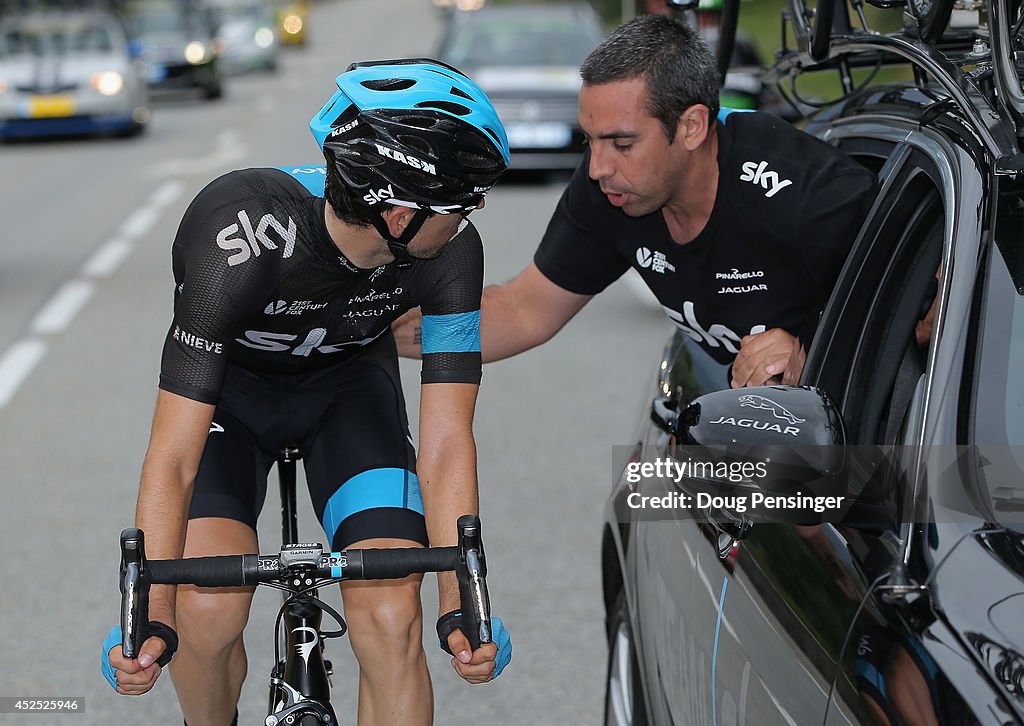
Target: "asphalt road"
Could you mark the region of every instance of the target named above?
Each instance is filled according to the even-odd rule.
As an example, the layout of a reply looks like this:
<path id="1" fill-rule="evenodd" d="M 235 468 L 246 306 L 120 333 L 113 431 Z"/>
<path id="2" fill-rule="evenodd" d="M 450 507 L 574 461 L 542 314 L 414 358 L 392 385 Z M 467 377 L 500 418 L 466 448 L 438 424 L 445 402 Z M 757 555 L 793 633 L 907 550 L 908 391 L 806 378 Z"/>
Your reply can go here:
<path id="1" fill-rule="evenodd" d="M 224 101 L 173 100 L 157 105 L 150 130 L 138 140 L 71 140 L 0 147 L 0 436 L 0 541 L 6 558 L 0 592 L 0 696 L 85 697 L 84 714 L 55 716 L 0 715 L 0 723 L 80 724 L 178 723 L 176 700 L 167 678 L 144 699 L 116 697 L 99 675 L 99 645 L 118 615 L 117 535 L 133 522 L 134 502 L 156 388 L 160 348 L 171 313 L 170 245 L 180 214 L 203 185 L 225 170 L 249 166 L 318 163 L 318 152 L 305 125 L 331 91 L 334 76 L 353 60 L 431 53 L 440 33 L 440 20 L 426 0 L 325 0 L 313 8 L 310 46 L 286 54 L 279 74 L 231 79 Z M 437 724 L 593 724 L 602 718 L 605 659 L 599 564 L 601 511 L 611 482 L 611 446 L 628 442 L 640 418 L 669 323 L 619 283 L 593 301 L 555 340 L 537 350 L 486 368 L 476 421 L 482 501 L 494 612 L 506 620 L 516 649 L 513 663 L 497 683 L 472 688 L 455 678 L 429 627 L 424 639 L 435 678 Z M 557 182 L 500 184 L 475 220 L 486 241 L 488 282 L 507 280 L 528 262 L 562 187 Z M 246 635 L 251 667 L 240 705 L 241 723 L 263 723 L 277 595 L 260 591 Z M 355 664 L 346 642 L 330 644 L 338 715 L 354 713 Z M 273 486 L 259 527 L 264 552 L 280 545 Z M 402 365 L 410 411 L 417 406 L 418 363 Z M 301 531 L 310 538 L 323 538 L 305 499 Z M 424 588 L 426 613 L 436 612 L 434 582 L 429 577 Z"/>

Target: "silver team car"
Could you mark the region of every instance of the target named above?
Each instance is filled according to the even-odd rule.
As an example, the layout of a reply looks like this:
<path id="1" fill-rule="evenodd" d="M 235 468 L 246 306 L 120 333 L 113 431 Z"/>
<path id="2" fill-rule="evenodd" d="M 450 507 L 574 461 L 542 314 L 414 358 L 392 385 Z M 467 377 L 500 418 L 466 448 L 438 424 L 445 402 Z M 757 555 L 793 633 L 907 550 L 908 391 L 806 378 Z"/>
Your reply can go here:
<path id="1" fill-rule="evenodd" d="M 111 133 L 127 136 L 141 133 L 150 117 L 141 63 L 133 59 L 124 27 L 114 15 L 100 11 L 80 12 L 31 12 L 9 16 L 0 21 L 0 138 L 91 133 Z"/>

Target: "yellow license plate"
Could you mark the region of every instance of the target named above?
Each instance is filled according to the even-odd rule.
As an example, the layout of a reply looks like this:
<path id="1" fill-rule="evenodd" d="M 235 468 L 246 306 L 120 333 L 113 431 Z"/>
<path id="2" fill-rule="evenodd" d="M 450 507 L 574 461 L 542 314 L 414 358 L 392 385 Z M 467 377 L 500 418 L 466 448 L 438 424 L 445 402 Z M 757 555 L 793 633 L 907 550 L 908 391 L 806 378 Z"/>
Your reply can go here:
<path id="1" fill-rule="evenodd" d="M 76 110 L 74 97 L 63 95 L 33 96 L 29 101 L 29 118 L 47 118 L 73 116 Z"/>

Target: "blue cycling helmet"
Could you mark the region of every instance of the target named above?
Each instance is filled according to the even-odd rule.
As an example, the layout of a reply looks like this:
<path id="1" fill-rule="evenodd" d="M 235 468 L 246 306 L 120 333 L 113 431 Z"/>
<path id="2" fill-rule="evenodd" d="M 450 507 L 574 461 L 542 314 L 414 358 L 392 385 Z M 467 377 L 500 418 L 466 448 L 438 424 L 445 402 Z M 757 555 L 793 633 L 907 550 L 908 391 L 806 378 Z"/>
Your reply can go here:
<path id="1" fill-rule="evenodd" d="M 309 127 L 328 160 L 338 171 L 346 185 L 371 206 L 384 202 L 442 214 L 473 210 L 510 163 L 506 133 L 489 98 L 475 83 L 456 69 L 428 58 L 354 63 L 335 80 L 339 89 L 313 118 Z"/>

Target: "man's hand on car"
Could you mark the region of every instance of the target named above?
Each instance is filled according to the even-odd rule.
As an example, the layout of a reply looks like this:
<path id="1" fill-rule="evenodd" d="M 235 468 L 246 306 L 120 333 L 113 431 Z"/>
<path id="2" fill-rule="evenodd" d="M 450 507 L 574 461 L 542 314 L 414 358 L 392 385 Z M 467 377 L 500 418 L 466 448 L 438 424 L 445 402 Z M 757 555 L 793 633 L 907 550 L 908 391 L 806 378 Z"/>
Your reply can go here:
<path id="1" fill-rule="evenodd" d="M 741 346 L 732 367 L 731 388 L 769 385 L 780 382 L 787 385 L 794 385 L 799 379 L 805 359 L 805 354 L 799 339 L 781 328 L 774 328 L 762 333 L 745 336 L 741 341 Z"/>

